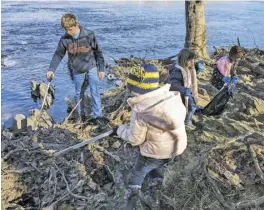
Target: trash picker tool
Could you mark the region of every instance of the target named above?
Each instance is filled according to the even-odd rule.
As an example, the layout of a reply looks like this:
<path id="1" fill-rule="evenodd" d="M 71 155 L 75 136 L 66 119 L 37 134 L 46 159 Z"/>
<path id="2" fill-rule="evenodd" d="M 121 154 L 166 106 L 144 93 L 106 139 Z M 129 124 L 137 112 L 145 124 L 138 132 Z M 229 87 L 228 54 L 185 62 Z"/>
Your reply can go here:
<path id="1" fill-rule="evenodd" d="M 109 130 L 111 131 L 108 131 L 95 137 L 89 139 L 77 144 L 62 150 L 57 152 L 52 155 L 55 157 L 57 157 L 66 153 L 73 150 L 77 149 L 86 145 L 94 142 L 108 136 L 113 133 L 113 130 Z"/>
<path id="2" fill-rule="evenodd" d="M 36 131 L 38 127 L 40 119 L 42 115 L 44 106 L 48 93 L 48 92 L 50 85 L 51 82 L 49 81 L 47 89 L 44 97 L 40 111 L 40 113 L 38 117 L 36 125 L 34 129 L 34 131 Z"/>

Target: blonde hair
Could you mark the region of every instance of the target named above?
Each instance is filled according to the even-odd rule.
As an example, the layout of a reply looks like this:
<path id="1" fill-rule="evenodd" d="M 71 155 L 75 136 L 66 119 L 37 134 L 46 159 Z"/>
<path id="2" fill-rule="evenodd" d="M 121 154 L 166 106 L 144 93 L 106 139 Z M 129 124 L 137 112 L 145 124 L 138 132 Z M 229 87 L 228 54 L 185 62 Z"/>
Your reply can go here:
<path id="1" fill-rule="evenodd" d="M 194 59 L 196 58 L 194 57 L 196 57 L 194 52 L 192 50 L 185 48 L 183 49 L 182 49 L 178 55 L 178 59 L 177 60 L 179 65 L 183 67 L 184 69 L 187 65 L 187 61 Z"/>
<path id="2" fill-rule="evenodd" d="M 66 13 L 68 14 L 64 14 L 61 19 L 61 26 L 65 29 L 69 29 L 69 28 L 77 25 L 78 23 L 77 24 L 77 20 L 76 16 L 70 13 Z"/>

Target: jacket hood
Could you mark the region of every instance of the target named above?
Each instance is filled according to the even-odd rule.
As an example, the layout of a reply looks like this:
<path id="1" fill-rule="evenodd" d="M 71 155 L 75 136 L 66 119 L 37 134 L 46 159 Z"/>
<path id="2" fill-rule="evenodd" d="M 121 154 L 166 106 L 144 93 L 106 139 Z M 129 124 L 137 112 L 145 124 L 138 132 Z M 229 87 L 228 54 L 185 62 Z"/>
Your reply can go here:
<path id="1" fill-rule="evenodd" d="M 142 95 L 128 99 L 128 103 L 138 115 L 148 123 L 154 126 L 164 130 L 174 130 L 184 125 L 184 121 L 186 114 L 186 110 L 184 106 L 179 92 L 175 91 L 170 91 L 170 84 L 167 84 L 162 87 L 158 89 Z"/>

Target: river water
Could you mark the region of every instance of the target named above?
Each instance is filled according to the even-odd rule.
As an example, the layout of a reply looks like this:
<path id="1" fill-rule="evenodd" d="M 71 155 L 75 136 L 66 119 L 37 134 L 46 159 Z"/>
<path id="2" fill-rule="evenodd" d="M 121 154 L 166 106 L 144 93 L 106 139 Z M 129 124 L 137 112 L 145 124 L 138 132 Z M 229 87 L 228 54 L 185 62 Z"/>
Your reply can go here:
<path id="1" fill-rule="evenodd" d="M 185 17 L 184 2 L 108 2 L 65 2 L 61 1 L 53 2 L 20 2 L 2 1 L 2 51 L 2 55 L 8 56 L 2 60 L 6 66 L 1 68 L 1 79 L 2 85 L 1 98 L 2 126 L 11 126 L 13 115 L 20 113 L 27 115 L 29 110 L 41 106 L 40 102 L 35 103 L 31 97 L 30 90 L 30 81 L 34 79 L 45 80 L 45 74 L 60 37 L 64 33 L 60 25 L 60 19 L 63 14 L 70 12 L 76 14 L 81 25 L 95 32 L 99 43 L 103 50 L 106 62 L 113 63 L 111 56 L 116 58 L 127 57 L 131 55 L 150 58 L 164 58 L 175 54 L 184 46 L 185 32 Z M 208 50 L 212 52 L 213 46 L 229 46 L 237 43 L 237 37 L 240 37 L 241 44 L 245 47 L 257 47 L 264 49 L 264 4 L 260 2 L 208 2 L 206 6 L 206 15 Z M 53 83 L 56 87 L 56 98 L 52 107 L 49 111 L 56 121 L 60 121 L 67 115 L 66 110 L 65 96 L 74 94 L 74 87 L 68 75 L 66 65 L 67 55 L 58 68 Z M 105 80 L 101 82 L 102 92 L 113 85 Z"/>

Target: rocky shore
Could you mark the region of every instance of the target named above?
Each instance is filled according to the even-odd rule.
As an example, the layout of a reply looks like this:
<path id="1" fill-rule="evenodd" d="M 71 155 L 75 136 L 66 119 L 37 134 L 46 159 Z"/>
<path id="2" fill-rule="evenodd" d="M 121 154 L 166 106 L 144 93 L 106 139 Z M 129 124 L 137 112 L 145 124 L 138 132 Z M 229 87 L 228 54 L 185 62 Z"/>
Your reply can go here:
<path id="1" fill-rule="evenodd" d="M 89 120 L 83 123 L 74 121 L 70 118 L 63 122 L 56 124 L 45 110 L 37 131 L 32 129 L 35 125 L 40 110 L 33 110 L 29 116 L 17 115 L 13 128 L 2 130 L 1 152 L 2 162 L 2 209 L 91 209 L 121 209 L 125 202 L 125 191 L 129 174 L 137 155 L 138 149 L 119 139 L 112 137 L 108 137 L 55 158 L 54 153 L 76 144 L 80 142 L 108 131 L 115 125 L 129 123 L 130 115 L 130 109 L 126 102 L 128 95 L 125 86 L 125 79 L 132 65 L 144 61 L 134 57 L 115 60 L 117 65 L 110 68 L 110 72 L 124 82 L 121 86 L 106 92 L 103 97 L 103 111 L 105 118 L 98 125 Z M 142 191 L 144 195 L 138 200 L 138 209 L 206 209 L 210 210 L 243 209 L 264 209 L 264 51 L 257 49 L 246 49 L 246 56 L 238 63 L 237 72 L 240 80 L 234 90 L 233 98 L 229 101 L 224 113 L 219 116 L 196 115 L 194 118 L 196 129 L 187 128 L 188 140 L 188 147 L 184 154 L 169 163 L 165 168 L 165 179 L 162 185 L 152 184 L 147 177 Z M 218 91 L 210 85 L 210 80 L 215 59 L 228 52 L 228 49 L 216 48 L 210 59 L 206 60 L 206 70 L 198 74 L 199 88 L 199 106 L 205 106 L 210 102 Z M 160 72 L 162 84 L 168 80 L 168 69 L 173 62 L 174 56 L 165 59 L 147 60 L 143 62 L 155 63 Z M 54 95 L 54 92 L 50 92 L 50 101 Z M 87 109 L 89 109 L 89 103 L 87 98 Z"/>

